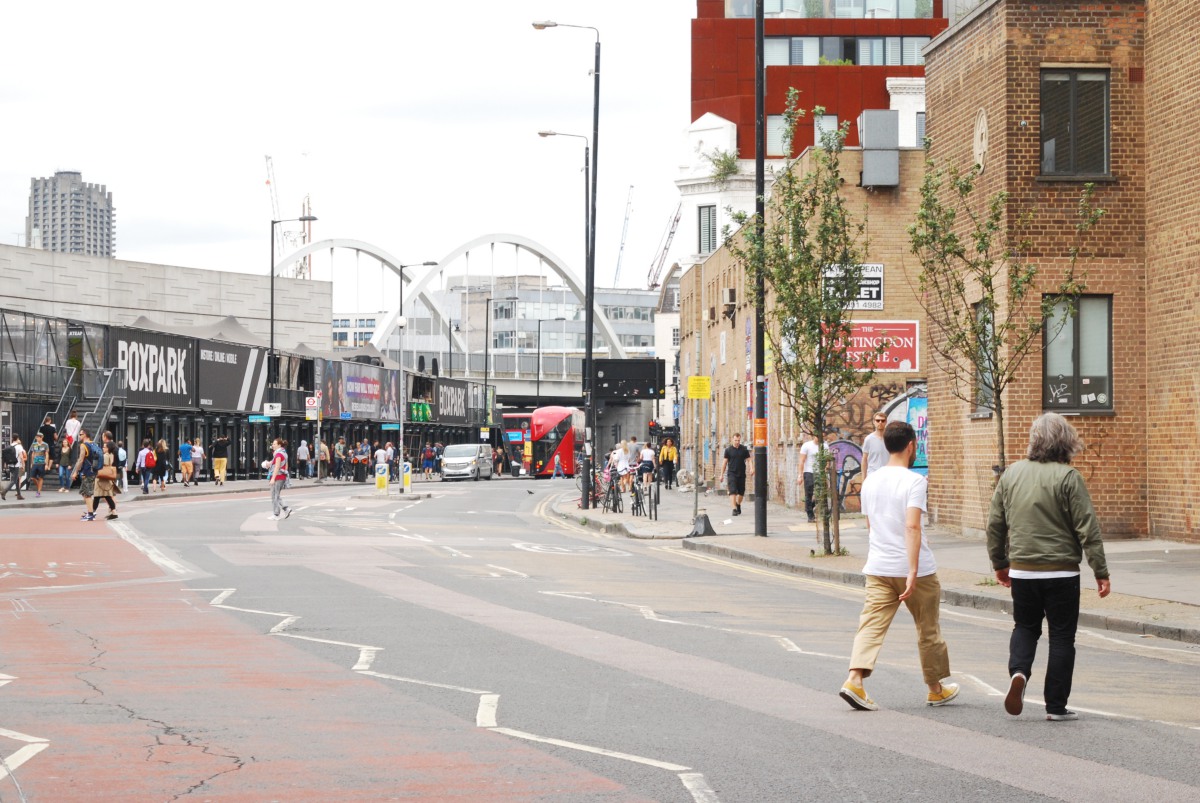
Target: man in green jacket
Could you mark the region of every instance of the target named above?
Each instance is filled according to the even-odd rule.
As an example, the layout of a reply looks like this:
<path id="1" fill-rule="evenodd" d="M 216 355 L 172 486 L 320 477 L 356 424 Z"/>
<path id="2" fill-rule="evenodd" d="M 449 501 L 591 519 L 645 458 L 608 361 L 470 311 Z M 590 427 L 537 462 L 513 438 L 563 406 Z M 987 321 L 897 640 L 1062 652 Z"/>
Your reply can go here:
<path id="1" fill-rule="evenodd" d="M 1005 710 L 1014 717 L 1023 711 L 1023 699 L 1045 618 L 1048 626 L 1049 656 L 1043 693 L 1048 721 L 1076 720 L 1079 716 L 1066 708 L 1071 689 L 1080 600 L 1080 565 L 1085 556 L 1096 580 L 1100 598 L 1108 596 L 1111 588 L 1098 522 L 1082 476 L 1069 462 L 1084 449 L 1082 441 L 1067 419 L 1055 413 L 1045 413 L 1036 419 L 1031 428 L 1027 458 L 1010 466 L 1001 477 L 991 502 L 987 527 L 988 550 L 997 581 L 1012 591 L 1014 627 L 1009 648 L 1010 685 L 1005 700 Z"/>

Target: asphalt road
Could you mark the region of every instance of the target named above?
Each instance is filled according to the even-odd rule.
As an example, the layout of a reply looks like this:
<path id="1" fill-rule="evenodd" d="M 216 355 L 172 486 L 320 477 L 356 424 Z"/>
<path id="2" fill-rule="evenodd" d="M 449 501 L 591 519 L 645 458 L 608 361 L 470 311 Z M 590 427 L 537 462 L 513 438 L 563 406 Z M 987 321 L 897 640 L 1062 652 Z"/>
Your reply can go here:
<path id="1" fill-rule="evenodd" d="M 1200 647 L 1084 631 L 1080 636 L 1072 707 L 1084 713 L 1077 723 L 1046 723 L 1039 702 L 1041 654 L 1023 717 L 1007 717 L 1001 707 L 1009 624 L 1001 615 L 944 607 L 942 621 L 961 698 L 949 707 L 926 708 L 910 617 L 900 611 L 868 689 L 884 710 L 854 713 L 839 697 L 862 591 L 683 552 L 678 542 L 617 539 L 544 518 L 549 499 L 568 484 L 505 479 L 492 482 L 415 485 L 430 499 L 379 500 L 362 486 L 334 485 L 292 493 L 293 516 L 271 522 L 266 498 L 230 495 L 132 506 L 115 525 L 75 525 L 73 508 L 0 515 L 0 570 L 10 569 L 0 589 L 0 753 L 16 767 L 0 771 L 0 801 L 144 800 L 795 801 L 888 800 L 1200 801 Z M 21 554 L 22 535 L 52 537 L 59 551 L 50 572 L 44 556 Z"/>

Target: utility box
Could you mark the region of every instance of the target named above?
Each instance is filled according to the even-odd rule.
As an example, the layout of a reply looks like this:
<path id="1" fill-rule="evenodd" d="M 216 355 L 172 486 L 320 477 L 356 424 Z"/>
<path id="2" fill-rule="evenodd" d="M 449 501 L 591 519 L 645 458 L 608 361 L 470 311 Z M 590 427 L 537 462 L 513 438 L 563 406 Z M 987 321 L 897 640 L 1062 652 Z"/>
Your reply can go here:
<path id="1" fill-rule="evenodd" d="M 899 112 L 895 110 L 863 110 L 858 119 L 858 125 L 861 147 L 865 150 L 894 150 L 899 148 Z"/>
<path id="2" fill-rule="evenodd" d="M 897 187 L 899 183 L 899 150 L 863 150 L 862 155 L 862 161 L 861 186 L 866 187 Z"/>

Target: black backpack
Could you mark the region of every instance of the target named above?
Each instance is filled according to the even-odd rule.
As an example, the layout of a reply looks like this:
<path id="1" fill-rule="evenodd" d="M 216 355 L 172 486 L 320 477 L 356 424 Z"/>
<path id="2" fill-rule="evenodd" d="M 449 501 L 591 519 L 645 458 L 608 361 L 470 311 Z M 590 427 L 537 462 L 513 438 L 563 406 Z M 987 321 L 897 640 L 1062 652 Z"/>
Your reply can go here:
<path id="1" fill-rule="evenodd" d="M 100 465 L 101 452 L 98 446 L 93 442 L 89 442 L 83 445 L 87 451 L 87 455 L 81 467 L 80 471 L 81 475 L 90 477 L 96 475 L 99 469 Z"/>
<path id="2" fill-rule="evenodd" d="M 0 456 L 0 460 L 5 465 L 15 465 L 17 462 L 16 448 L 11 444 L 4 447 L 2 453 Z"/>

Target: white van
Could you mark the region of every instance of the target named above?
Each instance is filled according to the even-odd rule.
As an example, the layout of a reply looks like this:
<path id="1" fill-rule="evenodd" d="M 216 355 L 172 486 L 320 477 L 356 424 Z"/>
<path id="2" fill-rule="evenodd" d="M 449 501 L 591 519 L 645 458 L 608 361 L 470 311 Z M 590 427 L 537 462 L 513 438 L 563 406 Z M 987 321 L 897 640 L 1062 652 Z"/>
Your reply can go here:
<path id="1" fill-rule="evenodd" d="M 491 457 L 491 447 L 487 444 L 475 444 L 467 443 L 449 445 L 445 447 L 442 458 L 442 481 L 457 479 L 470 479 L 477 480 L 484 476 L 489 480 L 493 477 L 493 467 Z"/>

